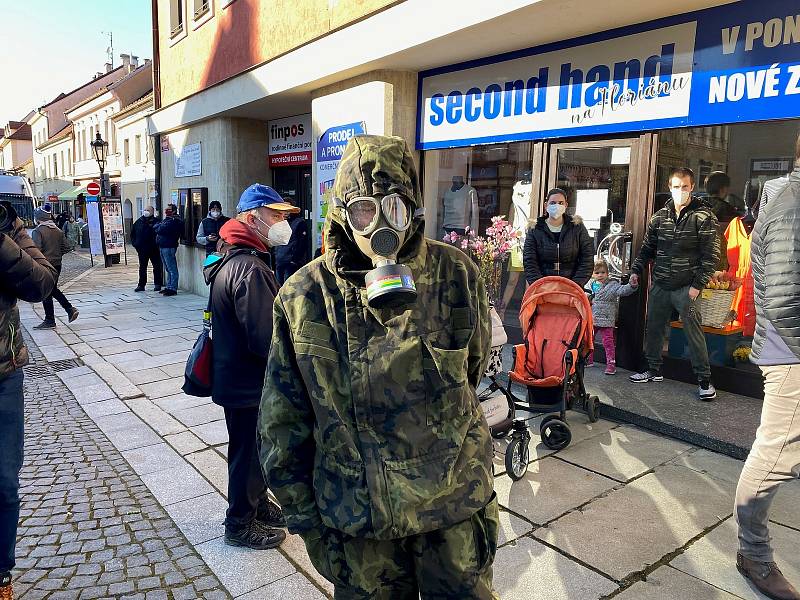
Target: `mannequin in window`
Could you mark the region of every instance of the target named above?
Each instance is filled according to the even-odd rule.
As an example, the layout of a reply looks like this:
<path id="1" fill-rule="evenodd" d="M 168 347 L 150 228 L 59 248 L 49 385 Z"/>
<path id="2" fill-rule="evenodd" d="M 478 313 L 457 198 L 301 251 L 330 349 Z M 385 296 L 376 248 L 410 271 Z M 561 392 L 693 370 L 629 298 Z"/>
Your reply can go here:
<path id="1" fill-rule="evenodd" d="M 478 197 L 475 188 L 465 183 L 463 176 L 453 176 L 451 187 L 445 192 L 443 202 L 444 209 L 443 222 L 443 228 L 446 233 L 455 232 L 464 236 L 467 226 L 477 233 L 479 212 L 478 205 Z"/>
<path id="2" fill-rule="evenodd" d="M 520 233 L 519 246 L 512 251 L 509 263 L 509 278 L 502 299 L 496 308 L 501 317 L 504 317 L 505 311 L 514 294 L 523 269 L 522 254 L 522 249 L 524 245 L 524 240 L 530 218 L 531 205 L 532 175 L 531 171 L 524 171 L 517 182 L 513 185 L 511 211 L 513 211 L 509 217 L 512 227 Z"/>

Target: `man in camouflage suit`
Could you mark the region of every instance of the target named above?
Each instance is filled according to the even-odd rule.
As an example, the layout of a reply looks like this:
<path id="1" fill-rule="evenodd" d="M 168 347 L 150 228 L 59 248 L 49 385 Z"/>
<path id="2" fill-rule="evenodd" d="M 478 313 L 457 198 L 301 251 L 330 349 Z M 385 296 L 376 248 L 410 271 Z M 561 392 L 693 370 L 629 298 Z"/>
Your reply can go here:
<path id="1" fill-rule="evenodd" d="M 497 501 L 493 491 L 491 437 L 474 392 L 489 359 L 490 329 L 486 291 L 471 260 L 453 247 L 424 238 L 424 222 L 418 210 L 398 254 L 398 263 L 410 267 L 418 294 L 417 301 L 399 308 L 370 309 L 363 279 L 373 265 L 357 247 L 343 207 L 332 203 L 325 226 L 326 252 L 287 280 L 275 301 L 273 338 L 261 405 L 259 431 L 263 440 L 261 462 L 271 487 L 283 507 L 289 530 L 302 536 L 315 568 L 335 586 L 335 598 L 435 599 L 494 599 L 491 582 L 498 527 Z M 334 185 L 334 195 L 346 204 L 351 198 L 399 193 L 406 197 L 412 215 L 422 204 L 417 175 L 408 149 L 402 138 L 364 135 L 353 138 L 345 150 Z"/>

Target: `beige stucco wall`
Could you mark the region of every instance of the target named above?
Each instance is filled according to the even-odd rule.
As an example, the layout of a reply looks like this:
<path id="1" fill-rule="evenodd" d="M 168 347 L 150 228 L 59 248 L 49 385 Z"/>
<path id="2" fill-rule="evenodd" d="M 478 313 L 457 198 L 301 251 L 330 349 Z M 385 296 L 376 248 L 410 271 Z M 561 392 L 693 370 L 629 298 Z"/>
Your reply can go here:
<path id="1" fill-rule="evenodd" d="M 171 150 L 162 153 L 162 206 L 171 201 L 171 190 L 181 188 L 208 187 L 208 199 L 221 201 L 223 213 L 229 216 L 235 215 L 235 207 L 243 190 L 254 182 L 271 182 L 267 159 L 267 144 L 266 123 L 261 121 L 235 118 L 216 118 L 168 135 Z M 180 288 L 205 295 L 207 290 L 201 271 L 202 263 L 205 259 L 205 249 L 181 245 L 178 251 L 178 262 L 180 274 Z M 175 178 L 175 148 L 201 142 L 201 176 Z"/>

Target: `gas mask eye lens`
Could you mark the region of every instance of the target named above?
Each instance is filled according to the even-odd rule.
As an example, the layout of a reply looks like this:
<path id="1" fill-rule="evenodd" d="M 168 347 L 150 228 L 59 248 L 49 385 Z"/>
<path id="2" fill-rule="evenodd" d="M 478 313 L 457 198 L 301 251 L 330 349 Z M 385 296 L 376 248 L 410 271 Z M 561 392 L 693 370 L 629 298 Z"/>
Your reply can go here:
<path id="1" fill-rule="evenodd" d="M 373 198 L 357 198 L 348 204 L 346 209 L 348 218 L 352 229 L 357 232 L 368 232 L 375 223 L 378 215 L 376 203 Z"/>
<path id="2" fill-rule="evenodd" d="M 396 194 L 391 194 L 384 197 L 381 202 L 383 213 L 389 225 L 397 231 L 404 231 L 410 224 L 410 210 L 403 196 Z"/>

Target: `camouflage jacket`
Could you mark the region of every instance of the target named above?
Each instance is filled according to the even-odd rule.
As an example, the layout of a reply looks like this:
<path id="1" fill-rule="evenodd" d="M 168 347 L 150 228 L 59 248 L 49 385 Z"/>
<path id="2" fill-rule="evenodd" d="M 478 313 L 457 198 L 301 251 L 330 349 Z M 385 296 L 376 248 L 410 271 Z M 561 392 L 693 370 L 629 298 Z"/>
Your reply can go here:
<path id="1" fill-rule="evenodd" d="M 678 218 L 671 198 L 664 207 L 655 213 L 650 220 L 641 250 L 632 268 L 633 273 L 641 275 L 649 262 L 653 261 L 653 280 L 661 287 L 668 290 L 674 290 L 687 286 L 703 289 L 712 276 L 718 265 L 720 250 L 719 239 L 717 233 L 717 220 L 707 205 L 700 199 L 695 197 Z"/>
<path id="2" fill-rule="evenodd" d="M 445 527 L 467 519 L 487 503 L 493 494 L 491 437 L 474 392 L 487 363 L 491 336 L 487 298 L 475 266 L 466 255 L 451 246 L 424 239 L 422 219 L 415 221 L 397 260 L 411 269 L 419 296 L 414 304 L 403 308 L 371 309 L 367 304 L 364 275 L 372 266 L 356 249 L 341 213 L 333 208 L 326 224 L 326 252 L 287 280 L 275 300 L 273 336 L 260 412 L 261 461 L 270 486 L 282 505 L 290 532 L 308 534 L 328 526 L 354 536 L 391 540 Z M 365 169 L 364 161 L 348 161 L 346 152 L 339 169 Z M 419 201 L 416 179 L 407 194 Z M 392 167 L 378 164 L 371 172 Z"/>

